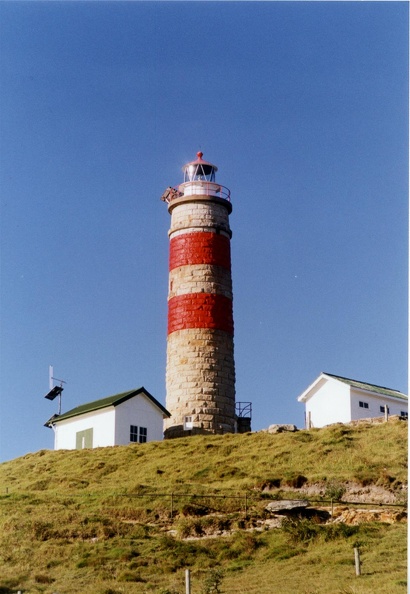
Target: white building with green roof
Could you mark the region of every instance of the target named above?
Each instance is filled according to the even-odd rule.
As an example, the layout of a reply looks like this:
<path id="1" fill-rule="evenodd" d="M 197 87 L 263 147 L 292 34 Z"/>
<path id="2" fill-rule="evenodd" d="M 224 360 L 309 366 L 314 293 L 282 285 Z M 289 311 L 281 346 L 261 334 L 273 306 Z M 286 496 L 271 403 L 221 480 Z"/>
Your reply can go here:
<path id="1" fill-rule="evenodd" d="M 79 449 L 123 445 L 134 443 L 144 443 L 150 441 L 158 441 L 163 439 L 163 421 L 171 415 L 145 388 L 139 388 L 90 402 L 79 406 L 59 415 L 55 415 L 44 424 L 54 430 L 54 449 Z"/>
<path id="2" fill-rule="evenodd" d="M 398 415 L 407 419 L 408 413 L 408 396 L 396 390 L 327 373 L 322 372 L 316 380 L 298 397 L 298 401 L 305 404 L 306 428 L 319 427 L 339 422 L 344 423 L 367 418 L 384 417 L 388 415 Z"/>

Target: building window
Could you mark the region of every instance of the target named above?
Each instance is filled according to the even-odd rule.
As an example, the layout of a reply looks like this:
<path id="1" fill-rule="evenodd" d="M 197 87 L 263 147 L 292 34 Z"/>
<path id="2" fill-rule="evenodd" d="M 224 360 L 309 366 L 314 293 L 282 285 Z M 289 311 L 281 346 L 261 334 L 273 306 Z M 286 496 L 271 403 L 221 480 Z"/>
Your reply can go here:
<path id="1" fill-rule="evenodd" d="M 138 427 L 133 425 L 131 425 L 130 428 L 130 442 L 138 442 Z"/>
<path id="2" fill-rule="evenodd" d="M 380 411 L 381 413 L 385 413 L 385 406 L 380 406 Z M 389 407 L 387 407 L 387 413 L 391 412 L 389 411 Z"/>
<path id="3" fill-rule="evenodd" d="M 404 418 L 408 419 L 408 412 L 406 411 L 401 411 L 400 416 Z"/>
<path id="4" fill-rule="evenodd" d="M 145 427 L 140 427 L 132 425 L 130 427 L 130 442 L 139 443 L 146 443 L 147 441 L 147 428 Z"/>
<path id="5" fill-rule="evenodd" d="M 139 443 L 146 443 L 147 441 L 147 428 L 143 427 L 140 427 L 139 430 Z"/>
<path id="6" fill-rule="evenodd" d="M 369 405 L 368 403 L 363 401 L 359 401 L 359 407 L 367 409 L 369 409 Z"/>
<path id="7" fill-rule="evenodd" d="M 186 416 L 184 420 L 184 430 L 189 430 L 193 428 L 192 416 Z"/>

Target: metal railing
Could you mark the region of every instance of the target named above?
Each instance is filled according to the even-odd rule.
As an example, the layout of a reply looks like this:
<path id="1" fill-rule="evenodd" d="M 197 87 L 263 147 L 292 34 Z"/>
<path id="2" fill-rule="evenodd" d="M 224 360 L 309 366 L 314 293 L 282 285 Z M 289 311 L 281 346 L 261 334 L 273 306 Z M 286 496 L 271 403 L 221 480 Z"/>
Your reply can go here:
<path id="1" fill-rule="evenodd" d="M 194 195 L 203 196 L 213 196 L 230 202 L 230 190 L 224 186 L 213 182 L 201 181 L 196 181 L 192 182 L 185 182 L 175 187 L 168 187 L 161 197 L 161 200 L 168 204 L 174 200 L 186 196 L 196 196 Z"/>
<path id="2" fill-rule="evenodd" d="M 250 402 L 236 402 L 235 409 L 235 410 L 237 417 L 242 418 L 251 418 L 252 416 L 252 403 Z"/>
<path id="3" fill-rule="evenodd" d="M 177 197 L 185 196 L 204 195 L 215 196 L 230 202 L 230 190 L 226 187 L 214 182 L 202 181 L 194 181 L 192 182 L 185 182 L 174 188 L 176 195 L 171 196 L 171 200 Z"/>

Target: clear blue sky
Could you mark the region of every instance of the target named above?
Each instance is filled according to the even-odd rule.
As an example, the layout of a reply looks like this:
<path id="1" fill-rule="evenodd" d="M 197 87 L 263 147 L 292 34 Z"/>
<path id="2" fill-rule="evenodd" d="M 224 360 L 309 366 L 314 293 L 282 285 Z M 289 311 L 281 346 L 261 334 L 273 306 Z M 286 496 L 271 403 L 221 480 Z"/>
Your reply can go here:
<path id="1" fill-rule="evenodd" d="M 165 404 L 165 377 L 169 214 L 160 197 L 166 187 L 182 181 L 181 167 L 201 149 L 206 159 L 218 165 L 218 181 L 232 190 L 233 211 L 231 215 L 237 400 L 253 402 L 253 427 L 256 431 L 276 422 L 303 425 L 303 408 L 296 397 L 323 371 L 407 391 L 408 63 L 408 4 L 404 2 L 264 2 L 260 3 L 158 2 L 1 2 L 0 6 L 1 48 L 1 358 L 0 461 L 53 446 L 53 432 L 42 425 L 57 409 L 57 403 L 43 399 L 48 389 L 48 365 L 67 383 L 63 396 L 63 409 L 142 385 Z"/>

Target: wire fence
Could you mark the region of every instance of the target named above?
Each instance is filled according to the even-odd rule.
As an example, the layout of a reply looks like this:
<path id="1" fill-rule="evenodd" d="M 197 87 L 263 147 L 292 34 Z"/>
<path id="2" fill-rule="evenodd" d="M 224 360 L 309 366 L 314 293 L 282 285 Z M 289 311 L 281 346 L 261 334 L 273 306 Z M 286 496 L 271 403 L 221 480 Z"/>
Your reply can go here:
<path id="1" fill-rule="evenodd" d="M 169 499 L 171 518 L 175 515 L 177 502 L 181 500 L 187 500 L 192 504 L 201 505 L 208 508 L 212 505 L 213 511 L 219 511 L 216 504 L 222 500 L 229 502 L 239 502 L 234 511 L 243 512 L 246 518 L 252 506 L 254 506 L 258 503 L 263 502 L 267 504 L 271 502 L 295 501 L 294 499 L 261 496 L 261 494 L 254 494 L 247 491 L 242 494 L 203 494 L 172 492 L 168 493 L 146 493 L 142 494 L 126 493 L 115 494 L 115 497 L 134 499 L 145 499 L 152 502 L 162 498 Z M 322 507 L 330 507 L 339 506 L 356 507 L 391 508 L 400 508 L 407 509 L 407 503 L 388 503 L 369 501 L 349 501 L 342 499 L 311 499 L 300 496 L 296 501 L 304 501 L 303 506 L 310 507 L 314 505 L 318 505 Z"/>

